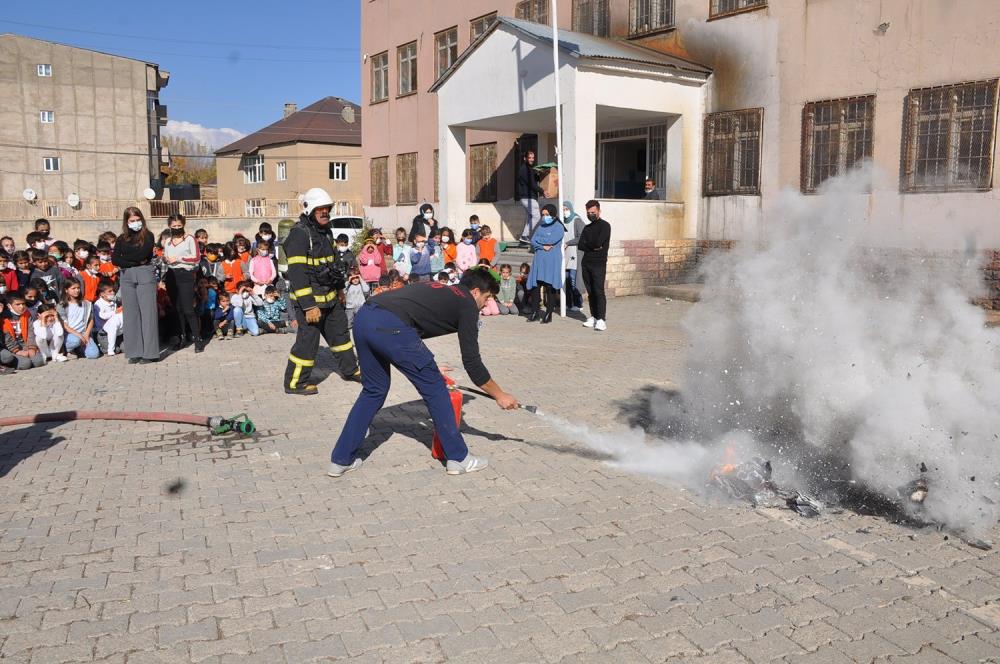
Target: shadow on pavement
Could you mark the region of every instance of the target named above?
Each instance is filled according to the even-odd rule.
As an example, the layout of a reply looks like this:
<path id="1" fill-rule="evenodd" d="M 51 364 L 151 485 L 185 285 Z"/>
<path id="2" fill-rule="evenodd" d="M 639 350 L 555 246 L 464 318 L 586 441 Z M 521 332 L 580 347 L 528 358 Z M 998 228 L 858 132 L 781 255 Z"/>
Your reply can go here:
<path id="1" fill-rule="evenodd" d="M 0 477 L 4 477 L 10 472 L 22 461 L 37 453 L 43 452 L 57 444 L 66 440 L 63 436 L 53 435 L 52 430 L 62 424 L 62 422 L 45 422 L 34 424 L 27 428 L 0 431 Z"/>

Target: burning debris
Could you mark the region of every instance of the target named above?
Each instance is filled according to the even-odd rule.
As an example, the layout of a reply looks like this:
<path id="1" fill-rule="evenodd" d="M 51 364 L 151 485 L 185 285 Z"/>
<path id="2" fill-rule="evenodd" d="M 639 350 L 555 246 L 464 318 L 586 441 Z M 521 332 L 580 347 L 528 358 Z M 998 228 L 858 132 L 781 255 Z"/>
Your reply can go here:
<path id="1" fill-rule="evenodd" d="M 760 457 L 752 457 L 748 462 L 734 463 L 735 451 L 731 448 L 727 448 L 725 462 L 710 471 L 706 485 L 710 489 L 734 499 L 747 502 L 756 507 L 760 506 L 769 507 L 784 506 L 805 517 L 811 518 L 819 516 L 823 507 L 822 503 L 813 497 L 796 490 L 783 489 L 777 486 L 773 479 L 773 467 L 769 461 Z"/>

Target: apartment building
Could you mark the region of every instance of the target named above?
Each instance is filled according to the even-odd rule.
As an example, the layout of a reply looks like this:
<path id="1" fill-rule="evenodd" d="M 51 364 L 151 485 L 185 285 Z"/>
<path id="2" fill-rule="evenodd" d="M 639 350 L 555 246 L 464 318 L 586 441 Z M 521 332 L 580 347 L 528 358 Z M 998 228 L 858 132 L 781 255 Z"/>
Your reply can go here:
<path id="1" fill-rule="evenodd" d="M 160 128 L 167 122 L 167 108 L 159 102 L 159 91 L 168 84 L 169 74 L 153 63 L 13 34 L 1 34 L 0 39 L 0 133 L 0 199 L 16 218 L 24 215 L 23 206 L 31 207 L 31 216 L 64 217 L 104 214 L 108 211 L 92 209 L 99 205 L 115 208 L 120 216 L 119 202 L 144 200 L 147 188 L 159 196 L 163 189 L 162 167 L 166 165 L 160 141 Z"/>
<path id="2" fill-rule="evenodd" d="M 361 153 L 362 127 L 360 106 L 343 99 L 330 96 L 319 100 L 299 110 L 295 104 L 286 104 L 282 118 L 270 125 L 217 150 L 218 198 L 229 202 L 231 215 L 252 218 L 297 218 L 299 213 L 297 196 L 314 186 L 327 189 L 336 203 L 335 214 L 361 214 L 364 164 Z"/>

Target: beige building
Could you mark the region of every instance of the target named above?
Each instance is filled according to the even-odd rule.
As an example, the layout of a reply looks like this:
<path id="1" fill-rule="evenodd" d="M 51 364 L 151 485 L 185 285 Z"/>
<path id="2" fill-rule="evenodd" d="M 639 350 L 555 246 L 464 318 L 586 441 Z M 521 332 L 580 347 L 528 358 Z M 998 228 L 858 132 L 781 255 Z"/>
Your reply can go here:
<path id="1" fill-rule="evenodd" d="M 26 216 L 67 217 L 106 214 L 91 208 L 112 206 L 120 216 L 120 203 L 129 204 L 144 199 L 144 190 L 152 188 L 156 196 L 162 194 L 164 161 L 160 145 L 160 127 L 166 123 L 167 108 L 159 103 L 159 90 L 167 85 L 169 75 L 153 63 L 12 34 L 1 34 L 0 39 L 0 162 L 0 218 L 20 218 Z"/>
<path id="2" fill-rule="evenodd" d="M 276 219 L 299 216 L 297 196 L 313 187 L 321 187 L 328 191 L 336 204 L 334 214 L 361 214 L 363 163 L 361 153 L 362 122 L 360 106 L 336 97 L 326 97 L 300 110 L 293 104 L 286 104 L 283 119 L 217 150 L 217 199 L 229 203 L 229 216 Z"/>
<path id="3" fill-rule="evenodd" d="M 764 220 L 763 213 L 785 187 L 814 193 L 824 180 L 868 158 L 881 173 L 866 196 L 874 223 L 903 219 L 931 227 L 944 245 L 963 244 L 971 232 L 982 246 L 1000 246 L 1000 227 L 991 222 L 1000 212 L 993 176 L 1000 53 L 992 46 L 1000 34 L 1000 4 L 989 0 L 883 0 L 877 4 L 866 0 L 559 0 L 559 82 L 562 93 L 565 194 L 578 204 L 598 196 L 615 228 L 610 284 L 617 293 L 637 292 L 655 280 L 683 278 L 707 243 L 753 235 Z M 368 163 L 369 214 L 382 224 L 411 218 L 416 202 L 437 200 L 447 223 L 460 224 L 472 212 L 501 226 L 508 239 L 520 231 L 523 216 L 511 199 L 518 146 L 537 145 L 541 161 L 554 157 L 554 82 L 551 31 L 521 19 L 548 22 L 549 0 L 518 2 L 365 0 L 362 4 L 363 98 L 367 104 L 363 152 Z M 654 176 L 664 201 L 637 200 L 644 177 Z M 515 18 L 491 23 L 494 14 Z"/>

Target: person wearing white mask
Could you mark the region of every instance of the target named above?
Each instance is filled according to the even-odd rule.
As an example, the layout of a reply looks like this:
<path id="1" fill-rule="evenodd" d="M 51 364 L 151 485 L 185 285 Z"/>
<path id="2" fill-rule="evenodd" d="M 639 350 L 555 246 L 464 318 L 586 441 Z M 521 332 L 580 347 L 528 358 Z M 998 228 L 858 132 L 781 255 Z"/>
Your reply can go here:
<path id="1" fill-rule="evenodd" d="M 577 278 L 579 261 L 582 257 L 577 245 L 587 223 L 575 212 L 571 201 L 564 201 L 562 212 L 564 225 L 567 229 L 568 240 L 565 247 L 564 264 L 566 276 L 565 288 L 569 298 L 570 311 L 578 312 L 582 310 L 583 301 L 581 292 L 579 291 Z"/>
<path id="2" fill-rule="evenodd" d="M 123 350 L 130 364 L 158 362 L 160 356 L 157 301 L 156 297 L 158 281 L 153 263 L 154 237 L 147 227 L 143 212 L 138 207 L 127 207 L 123 214 L 122 233 L 116 239 L 112 254 L 112 263 L 120 269 L 120 296 L 122 300 L 124 324 L 123 331 L 124 337 Z"/>
<path id="3" fill-rule="evenodd" d="M 414 217 L 408 237 L 408 242 L 414 243 L 415 239 L 418 234 L 423 235 L 425 239 L 432 237 L 434 231 L 438 230 L 439 226 L 437 221 L 434 217 L 434 208 L 430 203 L 425 203 L 420 206 L 418 215 Z"/>

